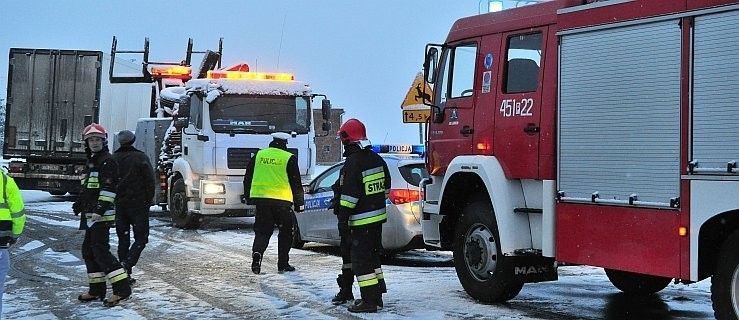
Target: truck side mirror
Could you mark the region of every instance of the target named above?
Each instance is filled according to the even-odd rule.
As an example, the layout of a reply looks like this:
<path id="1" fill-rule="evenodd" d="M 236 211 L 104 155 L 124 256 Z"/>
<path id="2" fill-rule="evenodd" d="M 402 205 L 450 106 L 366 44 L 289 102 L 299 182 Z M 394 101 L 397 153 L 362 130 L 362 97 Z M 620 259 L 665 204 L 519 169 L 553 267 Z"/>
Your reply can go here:
<path id="1" fill-rule="evenodd" d="M 190 108 L 189 101 L 185 102 L 179 103 L 174 103 L 174 108 L 178 110 L 177 113 L 180 117 L 189 117 L 190 113 Z"/>
<path id="2" fill-rule="evenodd" d="M 431 119 L 433 123 L 440 123 L 444 121 L 444 110 L 440 108 L 436 107 L 432 107 L 433 112 L 432 113 L 432 119 Z"/>
<path id="3" fill-rule="evenodd" d="M 322 116 L 323 120 L 330 120 L 331 116 L 331 104 L 329 99 L 323 99 L 322 102 Z"/>
<path id="4" fill-rule="evenodd" d="M 435 72 L 437 68 L 439 51 L 437 47 L 433 46 L 429 48 L 428 47 L 432 45 L 427 45 L 427 51 L 425 58 L 423 68 L 424 66 L 424 78 L 427 83 L 432 84 L 434 83 L 435 76 Z"/>

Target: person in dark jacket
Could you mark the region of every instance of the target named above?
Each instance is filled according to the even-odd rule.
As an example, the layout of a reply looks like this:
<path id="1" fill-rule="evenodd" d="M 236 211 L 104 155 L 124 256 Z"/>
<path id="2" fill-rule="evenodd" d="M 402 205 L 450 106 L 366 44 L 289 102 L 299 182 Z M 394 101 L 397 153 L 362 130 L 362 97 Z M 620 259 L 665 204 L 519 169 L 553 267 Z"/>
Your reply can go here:
<path id="1" fill-rule="evenodd" d="M 121 146 L 113 153 L 113 158 L 118 163 L 120 175 L 115 203 L 116 211 L 116 230 L 119 241 L 118 246 L 118 258 L 128 274 L 130 283 L 134 283 L 135 279 L 131 277 L 133 267 L 136 265 L 143 250 L 148 242 L 149 230 L 149 209 L 152 203 L 155 185 L 153 168 L 148 157 L 141 151 L 133 147 L 135 140 L 135 134 L 128 130 L 118 132 L 118 140 Z M 130 237 L 131 228 L 133 229 L 134 237 L 134 242 L 131 246 Z"/>
<path id="2" fill-rule="evenodd" d="M 300 212 L 304 211 L 304 198 L 300 174 L 296 156 L 287 151 L 287 140 L 292 136 L 284 132 L 272 133 L 273 139 L 268 148 L 258 151 L 248 164 L 244 178 L 244 193 L 248 204 L 256 204 L 256 214 L 254 228 L 255 235 L 252 250 L 252 272 L 259 275 L 261 268 L 261 261 L 276 224 L 279 230 L 278 241 L 278 258 L 277 265 L 279 273 L 292 271 L 296 269 L 289 264 L 289 253 L 293 238 L 294 210 Z"/>
<path id="3" fill-rule="evenodd" d="M 340 188 L 339 203 L 337 208 L 339 221 L 346 220 L 349 229 L 351 242 L 350 252 L 352 271 L 356 277 L 360 289 L 361 297 L 348 307 L 348 311 L 362 313 L 375 312 L 383 307 L 382 294 L 386 292 L 386 287 L 379 254 L 381 248 L 382 230 L 382 224 L 387 221 L 386 206 L 386 197 L 391 185 L 390 174 L 387 165 L 383 159 L 373 151 L 367 139 L 365 126 L 358 119 L 349 119 L 341 127 L 338 134 L 344 146 L 346 159 L 340 175 Z"/>
<path id="4" fill-rule="evenodd" d="M 83 134 L 88 160 L 86 164 L 84 177 L 82 181 L 82 189 L 78 199 L 73 205 L 73 211 L 77 214 L 81 214 L 80 229 L 86 231 L 81 251 L 86 267 L 89 280 L 89 292 L 78 296 L 78 300 L 85 302 L 97 300 L 104 300 L 104 305 L 108 307 L 114 306 L 131 295 L 131 290 L 127 273 L 111 252 L 109 242 L 110 230 L 115 220 L 115 213 L 114 206 L 118 181 L 118 166 L 116 162 L 111 156 L 107 147 L 107 132 L 100 124 L 92 123 L 84 129 Z M 108 299 L 104 299 L 106 290 L 106 280 L 110 282 L 114 293 Z"/>
<path id="5" fill-rule="evenodd" d="M 333 213 L 337 216 L 338 230 L 340 238 L 340 252 L 342 260 L 341 274 L 337 275 L 337 283 L 339 287 L 339 291 L 332 300 L 333 305 L 340 305 L 355 299 L 352 290 L 354 278 L 354 274 L 352 270 L 351 253 L 351 247 L 352 245 L 348 223 L 349 213 L 344 211 L 339 204 L 342 191 L 343 178 L 345 173 L 342 166 L 338 179 L 332 186 L 333 196 L 329 209 L 334 209 Z M 352 146 L 348 148 L 349 153 L 356 151 Z M 344 158 L 348 155 L 345 149 Z"/>

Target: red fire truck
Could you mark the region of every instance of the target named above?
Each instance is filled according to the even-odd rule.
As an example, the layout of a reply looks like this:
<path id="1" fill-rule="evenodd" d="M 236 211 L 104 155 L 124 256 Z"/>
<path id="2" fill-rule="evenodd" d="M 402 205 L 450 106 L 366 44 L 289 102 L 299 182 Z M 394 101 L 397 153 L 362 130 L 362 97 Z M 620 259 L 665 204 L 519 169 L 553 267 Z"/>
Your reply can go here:
<path id="1" fill-rule="evenodd" d="M 442 45 L 428 44 L 424 67 L 426 80 L 433 85 L 428 131 L 426 164 L 431 177 L 424 185 L 423 233 L 427 246 L 453 251 L 457 275 L 468 294 L 481 301 L 500 302 L 516 297 L 524 283 L 555 280 L 559 262 L 603 267 L 612 283 L 625 293 L 648 294 L 663 290 L 671 281 L 688 284 L 712 277 L 712 300 L 717 319 L 737 319 L 739 308 L 739 121 L 730 117 L 739 110 L 739 0 L 619 0 L 605 1 L 559 0 L 459 19 Z"/>

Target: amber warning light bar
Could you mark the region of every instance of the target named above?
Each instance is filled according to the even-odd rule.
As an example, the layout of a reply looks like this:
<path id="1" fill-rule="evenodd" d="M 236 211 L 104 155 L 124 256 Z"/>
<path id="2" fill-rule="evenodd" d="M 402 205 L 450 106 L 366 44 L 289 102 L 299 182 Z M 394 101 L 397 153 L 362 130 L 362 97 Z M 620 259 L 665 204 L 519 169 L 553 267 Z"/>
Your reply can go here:
<path id="1" fill-rule="evenodd" d="M 212 70 L 207 72 L 207 79 L 238 79 L 261 80 L 286 81 L 293 81 L 295 77 L 291 74 L 283 73 L 272 73 L 250 72 L 238 71 L 216 70 Z"/>

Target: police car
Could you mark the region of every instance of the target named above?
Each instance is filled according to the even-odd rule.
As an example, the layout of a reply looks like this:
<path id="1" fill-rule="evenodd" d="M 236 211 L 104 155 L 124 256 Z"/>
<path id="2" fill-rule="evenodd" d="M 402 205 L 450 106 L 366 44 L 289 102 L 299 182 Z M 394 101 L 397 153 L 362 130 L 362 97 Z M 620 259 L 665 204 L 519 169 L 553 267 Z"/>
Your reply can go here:
<path id="1" fill-rule="evenodd" d="M 424 165 L 423 159 L 419 154 L 423 154 L 423 146 L 409 145 L 372 145 L 373 150 L 379 154 L 386 162 L 391 175 L 391 185 L 389 194 L 386 202 L 387 222 L 383 224 L 382 243 L 384 249 L 388 251 L 401 251 L 424 247 L 421 228 L 421 212 L 419 184 L 422 179 L 429 177 Z M 333 195 L 331 187 L 339 177 L 339 172 L 345 162 L 341 162 L 330 167 L 314 179 L 309 185 L 305 186 L 305 211 L 296 213 L 297 220 L 293 244 L 293 248 L 302 248 L 305 242 L 314 242 L 339 246 L 340 240 L 337 226 L 338 220 L 332 209 L 328 208 Z"/>

